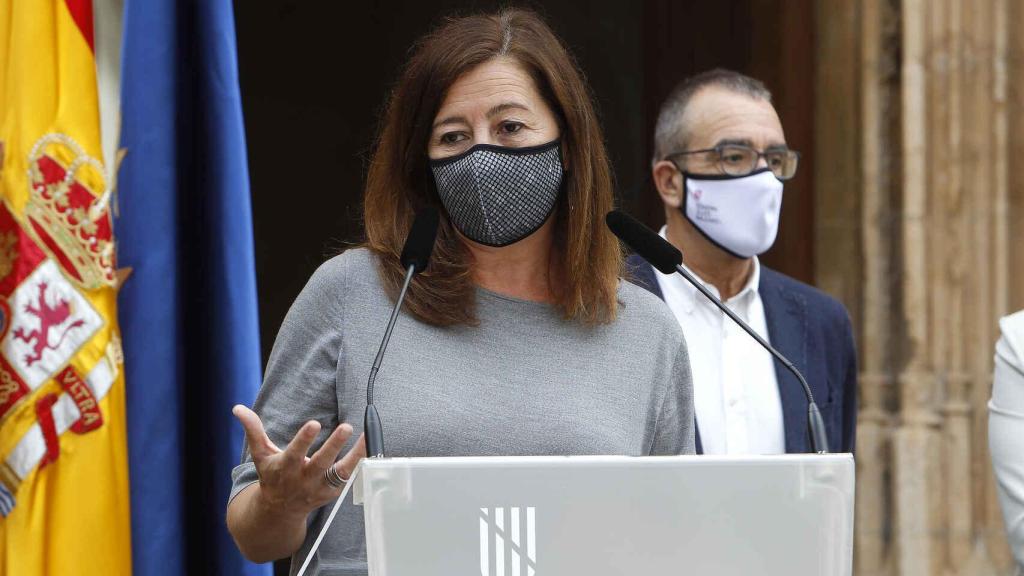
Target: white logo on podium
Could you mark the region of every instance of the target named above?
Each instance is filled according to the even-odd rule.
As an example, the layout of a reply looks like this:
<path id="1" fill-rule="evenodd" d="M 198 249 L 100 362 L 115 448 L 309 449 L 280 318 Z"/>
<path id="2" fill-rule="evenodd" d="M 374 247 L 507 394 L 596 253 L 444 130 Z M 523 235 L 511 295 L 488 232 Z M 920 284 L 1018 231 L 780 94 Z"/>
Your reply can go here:
<path id="1" fill-rule="evenodd" d="M 535 576 L 536 563 L 535 507 L 496 507 L 494 508 L 480 508 L 479 524 L 480 536 L 480 564 L 481 576 Z"/>

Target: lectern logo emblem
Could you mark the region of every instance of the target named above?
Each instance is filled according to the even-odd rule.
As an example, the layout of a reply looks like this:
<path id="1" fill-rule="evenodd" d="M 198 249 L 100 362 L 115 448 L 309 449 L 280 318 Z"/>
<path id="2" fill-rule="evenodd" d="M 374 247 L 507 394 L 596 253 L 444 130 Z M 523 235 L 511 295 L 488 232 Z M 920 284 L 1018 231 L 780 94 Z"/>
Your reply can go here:
<path id="1" fill-rule="evenodd" d="M 481 576 L 535 576 L 536 564 L 536 550 L 535 507 L 484 507 L 479 509 L 480 564 Z"/>

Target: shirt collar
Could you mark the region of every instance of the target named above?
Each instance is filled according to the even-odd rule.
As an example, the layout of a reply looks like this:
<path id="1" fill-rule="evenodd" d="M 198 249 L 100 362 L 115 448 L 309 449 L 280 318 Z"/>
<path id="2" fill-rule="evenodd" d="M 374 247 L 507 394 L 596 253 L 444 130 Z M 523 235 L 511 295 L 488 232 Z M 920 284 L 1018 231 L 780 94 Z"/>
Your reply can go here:
<path id="1" fill-rule="evenodd" d="M 692 313 L 697 302 L 701 302 L 709 306 L 714 307 L 698 290 L 679 274 L 671 274 L 673 287 L 683 298 L 687 314 Z M 760 273 L 760 266 L 758 257 L 754 255 L 752 270 L 747 282 L 739 292 L 727 301 L 734 305 L 749 306 L 750 301 L 756 296 L 759 289 Z M 681 265 L 717 297 L 721 297 L 718 289 L 684 264 Z M 667 226 L 662 226 L 659 232 L 660 236 L 667 241 Z"/>

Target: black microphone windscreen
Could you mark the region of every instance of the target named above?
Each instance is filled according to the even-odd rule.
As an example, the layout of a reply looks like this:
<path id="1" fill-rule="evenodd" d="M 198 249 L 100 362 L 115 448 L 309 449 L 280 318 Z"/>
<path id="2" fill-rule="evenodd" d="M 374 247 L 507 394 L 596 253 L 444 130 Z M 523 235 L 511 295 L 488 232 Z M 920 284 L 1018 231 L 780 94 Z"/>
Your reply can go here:
<path id="1" fill-rule="evenodd" d="M 608 213 L 605 221 L 612 233 L 659 271 L 665 274 L 671 274 L 676 272 L 676 266 L 682 263 L 682 253 L 658 234 L 651 230 L 635 219 L 623 212 L 616 210 Z"/>
<path id="2" fill-rule="evenodd" d="M 419 273 L 427 268 L 438 231 L 439 215 L 437 209 L 431 206 L 427 206 L 417 213 L 402 251 L 401 256 L 401 264 L 406 270 L 410 266 L 414 266 L 415 273 Z"/>

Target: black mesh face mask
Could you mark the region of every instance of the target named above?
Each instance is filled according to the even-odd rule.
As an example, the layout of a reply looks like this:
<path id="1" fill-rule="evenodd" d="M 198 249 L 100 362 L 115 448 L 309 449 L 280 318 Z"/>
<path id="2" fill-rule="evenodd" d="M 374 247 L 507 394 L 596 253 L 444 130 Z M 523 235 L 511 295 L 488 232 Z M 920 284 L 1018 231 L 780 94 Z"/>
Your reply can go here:
<path id="1" fill-rule="evenodd" d="M 542 226 L 553 210 L 560 193 L 563 175 L 560 140 L 541 145 L 523 148 L 513 148 L 480 144 L 457 156 L 429 161 L 438 193 L 452 223 L 463 235 L 480 244 L 497 247 L 510 245 L 530 235 Z"/>

